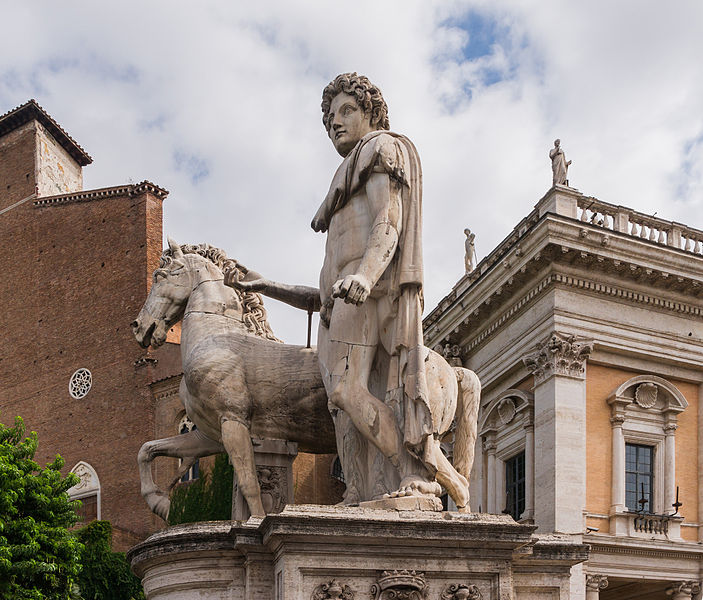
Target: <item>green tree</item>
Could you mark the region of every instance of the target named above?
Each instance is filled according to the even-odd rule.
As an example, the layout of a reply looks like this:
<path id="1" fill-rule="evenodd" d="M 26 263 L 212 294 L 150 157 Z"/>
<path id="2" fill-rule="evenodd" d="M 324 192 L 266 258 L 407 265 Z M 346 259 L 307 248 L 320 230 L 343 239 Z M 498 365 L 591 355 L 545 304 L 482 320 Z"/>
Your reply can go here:
<path id="1" fill-rule="evenodd" d="M 143 600 L 144 596 L 140 580 L 132 574 L 124 553 L 111 551 L 112 528 L 109 521 L 100 521 L 96 520 L 76 532 L 76 536 L 84 547 L 81 553 L 82 570 L 78 579 L 81 598 L 85 600 Z"/>
<path id="2" fill-rule="evenodd" d="M 60 472 L 64 462 L 60 456 L 42 469 L 34 460 L 37 444 L 37 434 L 33 432 L 25 438 L 25 428 L 21 418 L 16 417 L 14 427 L 7 427 L 0 422 L 0 597 L 16 600 L 62 600 L 71 598 L 71 590 L 80 569 L 79 555 L 82 548 L 80 543 L 68 530 L 76 521 L 76 501 L 70 501 L 66 491 L 80 480 L 72 473 L 64 478 Z"/>
<path id="3" fill-rule="evenodd" d="M 191 483 L 178 485 L 172 493 L 168 521 L 170 525 L 202 521 L 231 520 L 232 493 L 234 472 L 226 454 L 221 454 L 216 457 L 212 471 L 209 475 L 205 474 Z"/>

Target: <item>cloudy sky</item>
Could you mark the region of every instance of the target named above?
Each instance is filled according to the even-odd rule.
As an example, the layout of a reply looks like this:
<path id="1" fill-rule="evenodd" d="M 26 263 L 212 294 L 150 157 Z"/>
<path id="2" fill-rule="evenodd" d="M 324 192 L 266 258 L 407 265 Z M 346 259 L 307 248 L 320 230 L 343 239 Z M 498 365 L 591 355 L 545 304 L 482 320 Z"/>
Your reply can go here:
<path id="1" fill-rule="evenodd" d="M 507 0 L 434 1 L 406 0 L 215 2 L 146 1 L 96 2 L 0 2 L 5 26 L 0 41 L 0 114 L 34 97 L 95 159 L 84 171 L 86 189 L 149 180 L 171 191 L 164 205 L 164 231 L 182 243 L 210 242 L 272 279 L 316 286 L 325 240 L 308 226 L 340 160 L 321 126 L 320 91 L 337 73 L 356 70 L 379 84 L 389 105 L 392 129 L 412 137 L 423 159 L 426 309 L 431 310 L 463 273 L 463 228 L 475 230 L 479 258 L 488 253 L 533 206 L 552 184 L 548 150 L 559 136 L 571 164 L 569 182 L 588 196 L 703 228 L 703 3 L 698 0 L 593 0 L 589 1 Z M 305 315 L 268 301 L 272 326 L 289 343 L 305 343 Z"/>

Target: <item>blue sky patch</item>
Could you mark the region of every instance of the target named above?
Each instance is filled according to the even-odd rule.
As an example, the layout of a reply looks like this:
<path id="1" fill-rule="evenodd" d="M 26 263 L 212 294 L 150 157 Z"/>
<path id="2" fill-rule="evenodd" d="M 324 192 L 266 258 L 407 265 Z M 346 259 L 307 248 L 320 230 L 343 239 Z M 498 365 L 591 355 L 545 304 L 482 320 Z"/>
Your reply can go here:
<path id="1" fill-rule="evenodd" d="M 180 150 L 176 150 L 173 156 L 176 170 L 187 173 L 190 178 L 192 184 L 196 185 L 202 180 L 208 177 L 210 173 L 208 165 L 206 160 L 195 155 Z"/>

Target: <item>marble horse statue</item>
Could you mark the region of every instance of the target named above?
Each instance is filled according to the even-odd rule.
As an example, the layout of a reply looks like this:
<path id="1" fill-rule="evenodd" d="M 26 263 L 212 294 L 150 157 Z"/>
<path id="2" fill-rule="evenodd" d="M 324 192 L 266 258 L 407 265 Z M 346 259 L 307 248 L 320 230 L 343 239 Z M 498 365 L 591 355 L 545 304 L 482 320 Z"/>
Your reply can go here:
<path id="1" fill-rule="evenodd" d="M 138 460 L 142 495 L 153 512 L 166 520 L 170 505 L 168 492 L 158 488 L 152 476 L 151 463 L 158 455 L 183 459 L 181 467 L 169 490 L 198 458 L 226 451 L 234 468 L 236 479 L 253 517 L 265 516 L 255 464 L 251 437 L 295 441 L 302 452 L 331 454 L 336 452 L 335 433 L 314 348 L 284 344 L 275 338 L 267 322 L 260 294 L 238 290 L 224 285 L 224 271 L 238 270 L 242 281 L 261 277 L 208 244 L 181 246 L 169 238 L 169 246 L 163 253 L 147 299 L 132 326 L 135 337 L 142 347 L 157 347 L 164 343 L 168 330 L 182 320 L 181 351 L 183 375 L 179 392 L 188 416 L 197 427 L 191 432 L 145 443 L 140 450 Z M 437 431 L 446 435 L 454 422 L 454 468 L 449 463 L 436 478 L 459 505 L 468 507 L 468 477 L 473 461 L 480 387 L 475 373 L 459 367 L 451 367 L 437 352 L 429 351 L 428 381 L 437 410 Z"/>

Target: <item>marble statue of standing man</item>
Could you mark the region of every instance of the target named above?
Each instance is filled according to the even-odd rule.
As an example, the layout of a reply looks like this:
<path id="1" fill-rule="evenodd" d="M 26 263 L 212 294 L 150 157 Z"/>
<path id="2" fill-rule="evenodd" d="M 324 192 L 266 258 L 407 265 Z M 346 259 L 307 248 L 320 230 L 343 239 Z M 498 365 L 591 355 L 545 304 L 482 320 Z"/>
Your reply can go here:
<path id="1" fill-rule="evenodd" d="M 553 184 L 568 185 L 568 176 L 567 174 L 568 168 L 572 161 L 566 161 L 564 152 L 560 145 L 560 139 L 556 139 L 554 142 L 554 148 L 550 150 L 549 155 L 552 162 Z"/>
<path id="2" fill-rule="evenodd" d="M 465 245 L 465 271 L 467 274 L 471 272 L 476 268 L 475 234 L 469 229 L 465 229 L 464 232 L 466 236 Z"/>
<path id="3" fill-rule="evenodd" d="M 417 495 L 437 498 L 442 488 L 433 480 L 437 467 L 433 462 L 434 431 L 425 370 L 426 353 L 422 336 L 423 272 L 421 222 L 422 175 L 418 153 L 409 138 L 389 131 L 388 108 L 379 89 L 365 77 L 350 72 L 336 77 L 322 92 L 323 123 L 335 148 L 343 158 L 327 194 L 312 221 L 313 230 L 327 233 L 325 257 L 320 276 L 320 289 L 285 285 L 266 280 L 226 283 L 258 291 L 303 309 L 319 310 L 318 356 L 338 439 L 338 446 L 345 474 L 373 479 L 375 470 L 356 464 L 359 447 L 369 441 L 394 468 L 400 479 L 393 496 Z M 346 504 L 380 494 L 368 482 L 347 481 Z"/>

